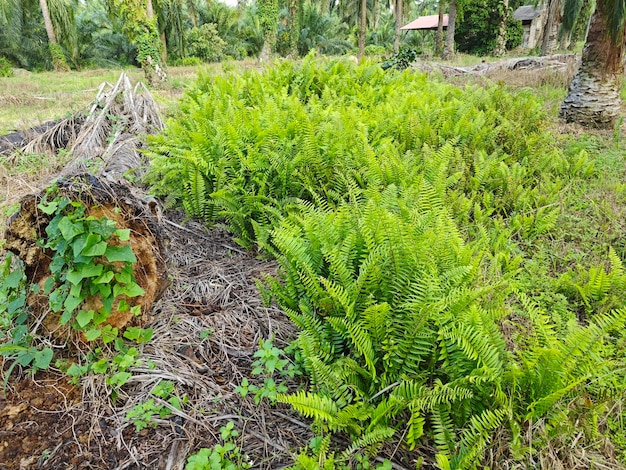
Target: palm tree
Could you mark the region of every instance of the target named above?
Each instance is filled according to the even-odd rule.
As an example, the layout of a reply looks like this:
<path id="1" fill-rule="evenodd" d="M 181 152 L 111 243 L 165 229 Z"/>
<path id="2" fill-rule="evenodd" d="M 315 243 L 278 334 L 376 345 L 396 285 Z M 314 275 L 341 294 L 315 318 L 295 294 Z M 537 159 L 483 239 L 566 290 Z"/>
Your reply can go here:
<path id="1" fill-rule="evenodd" d="M 438 7 L 438 26 L 436 34 L 435 47 L 435 55 L 442 55 L 443 51 L 443 22 L 444 18 L 446 1 L 444 0 L 439 0 Z"/>
<path id="2" fill-rule="evenodd" d="M 498 29 L 498 33 L 496 41 L 496 45 L 493 52 L 494 56 L 502 56 L 506 51 L 506 33 L 507 25 L 509 14 L 509 0 L 502 0 L 499 6 L 501 9 L 501 15 Z"/>
<path id="3" fill-rule="evenodd" d="M 403 6 L 404 0 L 395 0 L 394 4 L 395 24 L 395 29 L 394 50 L 395 52 L 399 52 L 401 29 L 403 21 Z"/>
<path id="4" fill-rule="evenodd" d="M 260 54 L 259 59 L 262 62 L 268 61 L 274 48 L 276 40 L 276 35 L 278 24 L 278 0 L 258 0 L 257 5 L 260 16 L 260 20 L 263 31 L 264 43 Z"/>
<path id="5" fill-rule="evenodd" d="M 300 34 L 299 19 L 299 14 L 301 7 L 302 0 L 288 0 L 288 20 L 289 42 L 289 57 L 295 59 L 298 55 L 298 43 Z"/>
<path id="6" fill-rule="evenodd" d="M 147 0 L 146 7 L 142 2 L 135 0 L 106 0 L 108 14 L 112 17 L 118 17 L 121 21 L 123 34 L 137 46 L 137 59 L 143 69 L 147 81 L 152 84 L 155 74 L 162 80 L 166 80 L 166 74 L 162 67 L 161 56 L 161 40 L 159 34 L 158 23 L 151 0 Z"/>
<path id="7" fill-rule="evenodd" d="M 450 0 L 449 5 L 449 14 L 448 23 L 445 42 L 445 46 L 443 55 L 445 59 L 452 59 L 455 53 L 454 44 L 455 46 L 455 37 L 454 39 L 457 13 L 457 5 L 456 0 Z"/>
<path id="8" fill-rule="evenodd" d="M 620 92 L 624 68 L 624 61 L 626 46 L 626 12 L 621 1 L 611 0 L 597 0 L 596 9 L 592 16 L 585 46 L 582 53 L 581 64 L 570 85 L 568 93 L 561 106 L 560 116 L 568 122 L 578 122 L 586 126 L 609 128 L 614 126 L 618 118 L 620 110 Z M 571 28 L 572 21 L 568 19 L 564 22 L 566 27 Z M 566 5 L 566 17 L 569 10 Z"/>
<path id="9" fill-rule="evenodd" d="M 549 0 L 547 7 L 547 12 L 548 12 L 544 29 L 540 53 L 541 56 L 551 55 L 556 49 L 558 45 L 558 38 L 559 30 L 562 20 L 562 8 L 563 10 L 562 0 Z"/>
<path id="10" fill-rule="evenodd" d="M 359 42 L 359 58 L 362 58 L 364 56 L 365 46 L 366 33 L 367 13 L 367 0 L 361 0 L 360 15 L 360 19 Z"/>
<path id="11" fill-rule="evenodd" d="M 58 45 L 58 40 L 57 42 L 56 36 L 47 3 L 47 0 L 39 0 L 39 2 L 43 17 L 47 35 L 50 45 Z"/>

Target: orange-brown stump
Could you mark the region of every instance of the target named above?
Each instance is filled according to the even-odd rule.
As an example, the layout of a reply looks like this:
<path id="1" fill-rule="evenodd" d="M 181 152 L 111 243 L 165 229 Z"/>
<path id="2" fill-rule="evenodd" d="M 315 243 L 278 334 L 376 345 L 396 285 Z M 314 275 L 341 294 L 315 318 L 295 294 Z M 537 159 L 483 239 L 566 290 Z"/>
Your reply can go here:
<path id="1" fill-rule="evenodd" d="M 114 302 L 111 314 L 105 323 L 121 330 L 128 326 L 141 326 L 150 320 L 149 314 L 153 304 L 167 287 L 167 280 L 163 241 L 158 220 L 158 209 L 154 201 L 145 199 L 132 188 L 123 183 L 109 182 L 106 178 L 85 174 L 64 178 L 56 183 L 57 193 L 73 201 L 79 201 L 86 205 L 85 215 L 99 219 L 105 217 L 113 221 L 118 229 L 130 229 L 130 246 L 137 259 L 133 266 L 133 272 L 137 283 L 146 293 L 140 297 L 124 298 L 130 307 L 140 305 L 142 313 L 138 318 L 127 309 L 120 311 L 117 307 L 121 297 Z M 6 241 L 5 248 L 15 254 L 24 262 L 28 282 L 42 286 L 51 275 L 50 264 L 53 254 L 49 249 L 43 248 L 36 242 L 47 237 L 46 228 L 52 217 L 39 210 L 38 206 L 47 193 L 26 195 L 21 201 L 19 210 L 10 220 L 5 235 Z M 30 295 L 28 302 L 34 317 L 40 320 L 45 333 L 58 340 L 68 338 L 68 329 L 59 326 L 59 314 L 53 314 L 50 310 L 47 296 L 41 288 L 38 293 Z M 96 310 L 102 307 L 101 300 L 95 297 L 87 297 L 79 308 Z"/>

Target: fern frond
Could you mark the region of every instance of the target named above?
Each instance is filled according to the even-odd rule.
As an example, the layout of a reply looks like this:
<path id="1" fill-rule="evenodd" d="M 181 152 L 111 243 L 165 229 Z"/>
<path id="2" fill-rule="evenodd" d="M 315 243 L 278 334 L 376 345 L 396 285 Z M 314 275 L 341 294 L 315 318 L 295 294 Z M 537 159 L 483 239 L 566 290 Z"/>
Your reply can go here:
<path id="1" fill-rule="evenodd" d="M 535 420 L 539 418 L 544 417 L 548 410 L 550 410 L 554 405 L 571 391 L 577 387 L 589 377 L 584 376 L 584 377 L 570 383 L 566 386 L 559 389 L 533 402 L 528 405 L 528 412 L 525 417 L 526 420 Z"/>
<path id="2" fill-rule="evenodd" d="M 424 429 L 425 419 L 423 415 L 421 410 L 416 406 L 410 406 L 409 410 L 411 414 L 407 426 L 408 426 L 405 438 L 410 451 L 411 450 L 415 449 L 419 439 L 424 435 Z"/>
<path id="3" fill-rule="evenodd" d="M 431 410 L 431 418 L 434 434 L 434 439 L 440 452 L 447 456 L 451 456 L 455 448 L 456 436 L 455 430 L 453 425 L 449 407 L 448 405 L 438 405 Z"/>
<path id="4" fill-rule="evenodd" d="M 305 391 L 300 391 L 290 395 L 278 394 L 277 399 L 278 402 L 289 404 L 301 414 L 306 417 L 322 421 L 326 423 L 332 423 L 336 418 L 338 411 L 336 403 L 330 398 L 321 396 L 317 394 Z"/>
<path id="5" fill-rule="evenodd" d="M 506 414 L 506 410 L 502 409 L 485 410 L 479 415 L 475 415 L 471 417 L 469 424 L 462 433 L 460 442 L 458 447 L 458 451 L 451 461 L 451 467 L 461 469 L 472 468 L 480 458 L 486 444 L 492 431 L 500 426 Z"/>
<path id="6" fill-rule="evenodd" d="M 352 442 L 350 446 L 342 453 L 342 457 L 347 460 L 352 454 L 365 447 L 374 448 L 393 437 L 395 430 L 389 427 L 380 427 L 368 432 Z"/>

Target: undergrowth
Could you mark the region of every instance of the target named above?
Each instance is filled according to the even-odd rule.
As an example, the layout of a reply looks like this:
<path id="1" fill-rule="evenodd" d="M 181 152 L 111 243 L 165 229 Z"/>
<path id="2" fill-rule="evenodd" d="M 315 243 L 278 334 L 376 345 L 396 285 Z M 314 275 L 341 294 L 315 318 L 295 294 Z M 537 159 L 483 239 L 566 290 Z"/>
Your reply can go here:
<path id="1" fill-rule="evenodd" d="M 578 227 L 577 194 L 605 175 L 602 160 L 596 168 L 589 145 L 555 137 L 541 103 L 528 91 L 511 92 L 503 86 L 457 87 L 413 72 L 386 72 L 376 65 L 317 61 L 309 57 L 300 64 L 285 62 L 265 71 L 199 79 L 162 135 L 151 142 L 153 189 L 208 224 L 225 223 L 242 245 L 278 260 L 280 274 L 262 281 L 264 299 L 276 302 L 301 330 L 296 343 L 300 363 L 310 382 L 296 393 L 275 395 L 312 420 L 320 441 L 295 459 L 294 468 L 354 468 L 363 454 L 377 455 L 390 441 L 423 455 L 433 446 L 436 450 L 429 462 L 441 469 L 530 464 L 550 469 L 584 457 L 589 449 L 600 454 L 610 439 L 623 460 L 625 436 L 623 398 L 626 390 L 624 342 L 624 245 L 598 237 L 599 247 L 583 232 L 575 254 L 562 256 Z M 342 446 L 332 435 L 350 436 L 350 443 Z M 610 452 L 603 453 L 607 463 L 616 465 Z M 593 251 L 593 264 L 583 257 Z"/>

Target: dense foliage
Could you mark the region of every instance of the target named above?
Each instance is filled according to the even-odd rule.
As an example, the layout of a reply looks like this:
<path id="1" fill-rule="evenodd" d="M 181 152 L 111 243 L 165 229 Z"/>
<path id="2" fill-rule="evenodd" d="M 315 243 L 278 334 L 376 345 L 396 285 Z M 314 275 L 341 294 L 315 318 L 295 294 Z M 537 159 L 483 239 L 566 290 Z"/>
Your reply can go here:
<path id="1" fill-rule="evenodd" d="M 598 425 L 601 420 L 612 423 L 609 438 L 623 446 L 625 431 L 621 403 L 626 389 L 623 327 L 626 320 L 622 283 L 626 281 L 620 253 L 609 252 L 610 270 L 602 266 L 585 269 L 534 258 L 535 252 L 556 235 L 562 200 L 569 187 L 594 173 L 584 149 L 561 150 L 545 127 L 546 117 L 539 102 L 527 90 L 513 94 L 500 86 L 459 88 L 418 74 L 385 72 L 379 66 L 338 61 L 322 64 L 309 57 L 300 66 L 285 62 L 263 73 L 200 78 L 163 134 L 152 141 L 153 168 L 150 179 L 156 192 L 210 224 L 225 222 L 242 245 L 278 259 L 280 275 L 265 278 L 262 289 L 267 301 L 276 301 L 300 329 L 297 358 L 310 380 L 308 388 L 279 398 L 313 420 L 322 440 L 312 456 L 302 453 L 295 468 L 326 468 L 349 463 L 360 448 L 374 452 L 387 440 L 399 441 L 408 449 L 435 447 L 438 468 L 473 468 L 483 462 L 497 468 L 507 462 L 541 461 L 548 446 L 598 447 L 606 428 Z M 332 433 L 348 434 L 353 442 L 339 450 L 329 444 Z"/>
<path id="2" fill-rule="evenodd" d="M 488 55 L 492 53 L 496 46 L 498 31 L 497 27 L 499 23 L 503 6 L 499 0 L 473 0 L 464 7 L 462 20 L 457 27 L 455 37 L 458 51 L 479 55 Z M 508 17 L 506 36 L 506 49 L 512 49 L 521 45 L 523 37 L 523 28 L 520 21 L 514 20 L 510 10 Z"/>
<path id="3" fill-rule="evenodd" d="M 322 54 L 336 55 L 356 52 L 358 25 L 358 7 L 350 2 L 314 2 L 310 0 L 258 0 L 245 2 L 239 7 L 230 7 L 223 3 L 200 0 L 150 0 L 155 14 L 149 18 L 146 0 L 48 0 L 51 18 L 59 43 L 48 48 L 42 13 L 37 0 L 0 0 L 0 56 L 10 61 L 13 66 L 31 69 L 51 68 L 54 61 L 66 63 L 73 68 L 134 64 L 146 66 L 147 56 L 154 64 L 162 59 L 172 64 L 199 62 L 187 59 L 194 57 L 204 62 L 232 58 L 258 57 L 267 42 L 267 51 L 285 56 L 305 55 L 313 49 Z M 459 25 L 464 33 L 457 35 L 460 49 L 491 53 L 485 48 L 494 41 L 497 30 L 497 2 L 493 0 L 470 0 L 465 7 L 468 15 Z M 395 19 L 385 2 L 367 2 L 367 46 L 376 48 L 378 56 L 392 51 L 395 37 Z M 400 41 L 407 47 L 421 51 L 432 50 L 434 33 L 411 31 L 401 33 Z M 438 1 L 406 1 L 403 23 L 421 15 L 436 14 Z M 216 31 L 209 34 L 214 46 L 199 46 L 199 38 L 212 28 Z M 481 40 L 481 47 L 463 45 L 472 38 Z M 513 37 L 520 27 L 511 23 L 508 36 Z M 509 41 L 509 46 L 514 47 L 516 43 Z"/>

